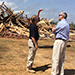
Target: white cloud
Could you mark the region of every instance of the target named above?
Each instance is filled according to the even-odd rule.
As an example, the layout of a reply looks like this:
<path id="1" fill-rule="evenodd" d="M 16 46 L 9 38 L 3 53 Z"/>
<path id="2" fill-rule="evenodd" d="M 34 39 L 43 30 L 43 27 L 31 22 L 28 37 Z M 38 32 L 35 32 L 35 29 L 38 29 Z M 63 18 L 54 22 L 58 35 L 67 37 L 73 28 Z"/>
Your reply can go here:
<path id="1" fill-rule="evenodd" d="M 3 1 L 0 1 L 0 5 L 1 5 Z"/>
<path id="2" fill-rule="evenodd" d="M 14 7 L 11 7 L 13 11 L 14 10 L 18 8 L 19 7 L 15 5 Z"/>
<path id="3" fill-rule="evenodd" d="M 45 13 L 41 12 L 41 15 L 45 15 Z"/>
<path id="4" fill-rule="evenodd" d="M 11 7 L 12 10 L 14 10 L 18 8 L 18 6 L 16 6 L 14 2 L 9 2 L 5 1 L 4 0 L 4 4 L 8 7 Z M 3 1 L 0 1 L 0 6 L 3 2 Z"/>
<path id="5" fill-rule="evenodd" d="M 24 3 L 28 2 L 28 0 L 24 0 Z"/>
<path id="6" fill-rule="evenodd" d="M 15 4 L 12 2 L 6 2 L 4 3 L 8 6 L 13 6 Z"/>
<path id="7" fill-rule="evenodd" d="M 43 10 L 50 11 L 48 10 L 50 9 L 46 8 Z"/>
<path id="8" fill-rule="evenodd" d="M 30 15 L 28 14 L 32 14 L 29 12 L 25 12 L 25 14 Z"/>
<path id="9" fill-rule="evenodd" d="M 63 1 L 57 1 L 57 3 L 62 4 L 67 4 L 65 5 L 70 4 L 71 4 L 71 2 Z"/>

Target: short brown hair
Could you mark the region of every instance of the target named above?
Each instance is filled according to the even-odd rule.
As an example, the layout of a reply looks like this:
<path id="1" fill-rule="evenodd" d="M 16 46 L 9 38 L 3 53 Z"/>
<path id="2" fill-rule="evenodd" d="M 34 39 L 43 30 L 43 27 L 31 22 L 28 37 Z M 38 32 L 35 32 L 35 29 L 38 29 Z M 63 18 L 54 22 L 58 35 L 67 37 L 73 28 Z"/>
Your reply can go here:
<path id="1" fill-rule="evenodd" d="M 37 21 L 37 17 L 38 16 L 34 15 L 31 17 L 31 21 L 34 22 L 36 19 Z"/>

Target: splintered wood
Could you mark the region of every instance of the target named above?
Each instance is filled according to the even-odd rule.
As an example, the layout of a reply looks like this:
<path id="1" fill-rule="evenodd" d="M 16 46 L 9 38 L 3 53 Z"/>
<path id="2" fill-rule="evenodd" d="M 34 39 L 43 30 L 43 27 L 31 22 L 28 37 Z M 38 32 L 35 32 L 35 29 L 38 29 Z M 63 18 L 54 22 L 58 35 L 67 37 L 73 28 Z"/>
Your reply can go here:
<path id="1" fill-rule="evenodd" d="M 10 7 L 7 7 L 4 3 L 4 1 L 0 6 L 0 37 L 6 37 L 10 38 L 8 37 L 19 38 L 28 38 L 29 36 L 29 31 L 30 21 L 30 17 L 29 19 L 26 14 L 25 18 L 24 16 L 20 17 L 24 12 L 25 11 L 20 11 L 20 13 L 19 14 L 15 14 L 14 11 L 12 11 Z M 55 36 L 51 33 L 50 28 L 51 28 L 56 25 L 50 24 L 53 20 L 53 19 L 48 20 L 43 18 L 42 19 L 42 20 L 37 23 L 37 24 L 39 31 L 40 38 L 50 38 Z"/>
<path id="2" fill-rule="evenodd" d="M 30 17 L 29 19 L 26 14 L 25 18 L 24 16 L 20 17 L 24 12 L 25 11 L 21 11 L 19 14 L 15 15 L 17 14 L 14 14 L 14 10 L 13 12 L 10 7 L 8 8 L 4 3 L 4 1 L 1 6 L 0 4 L 0 12 L 1 10 L 0 17 L 0 37 L 6 37 L 21 38 L 28 38 L 29 36 L 29 31 L 30 21 Z M 50 30 L 50 28 L 54 26 L 55 25 L 53 25 L 49 23 L 53 21 L 53 19 L 48 20 L 43 18 L 42 19 L 42 20 L 37 23 L 37 24 L 39 31 L 40 38 L 42 38 L 49 37 L 49 38 L 53 36 Z"/>

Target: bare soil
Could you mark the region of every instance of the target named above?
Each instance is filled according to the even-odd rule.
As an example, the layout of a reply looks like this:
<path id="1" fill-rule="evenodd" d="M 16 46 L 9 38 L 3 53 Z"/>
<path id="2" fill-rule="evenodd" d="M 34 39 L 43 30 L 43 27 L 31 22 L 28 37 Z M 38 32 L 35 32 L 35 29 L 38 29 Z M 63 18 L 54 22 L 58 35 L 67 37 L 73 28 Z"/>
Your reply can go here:
<path id="1" fill-rule="evenodd" d="M 28 39 L 17 39 L 13 38 L 15 39 L 11 38 L 0 38 L 0 75 L 49 75 L 51 74 L 52 66 L 52 53 L 53 49 L 52 46 L 53 48 L 54 39 L 40 40 L 38 41 L 38 45 L 39 47 L 36 53 L 36 55 L 34 61 L 33 67 L 36 71 L 36 73 L 34 74 L 26 72 L 26 68 L 28 53 L 29 51 L 28 46 L 27 42 L 28 44 Z M 65 63 L 64 67 L 65 71 L 65 75 L 75 75 L 75 42 L 68 42 L 68 46 L 69 45 L 66 49 L 65 56 Z"/>

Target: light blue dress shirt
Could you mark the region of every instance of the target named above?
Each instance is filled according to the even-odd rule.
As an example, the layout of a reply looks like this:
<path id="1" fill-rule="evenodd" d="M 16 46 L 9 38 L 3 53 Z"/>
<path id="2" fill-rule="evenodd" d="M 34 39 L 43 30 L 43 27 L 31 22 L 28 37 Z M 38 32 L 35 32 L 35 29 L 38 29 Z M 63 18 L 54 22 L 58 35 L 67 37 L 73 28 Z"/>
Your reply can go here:
<path id="1" fill-rule="evenodd" d="M 66 40 L 70 39 L 69 38 L 69 25 L 66 20 L 67 19 L 62 19 L 64 20 L 59 21 L 55 28 L 56 31 L 53 33 L 55 33 L 55 37 L 56 39 L 59 38 Z"/>

